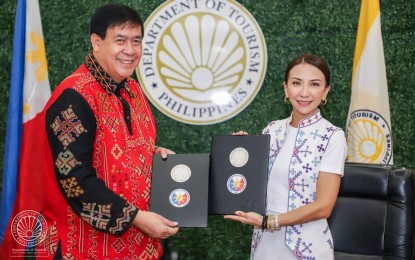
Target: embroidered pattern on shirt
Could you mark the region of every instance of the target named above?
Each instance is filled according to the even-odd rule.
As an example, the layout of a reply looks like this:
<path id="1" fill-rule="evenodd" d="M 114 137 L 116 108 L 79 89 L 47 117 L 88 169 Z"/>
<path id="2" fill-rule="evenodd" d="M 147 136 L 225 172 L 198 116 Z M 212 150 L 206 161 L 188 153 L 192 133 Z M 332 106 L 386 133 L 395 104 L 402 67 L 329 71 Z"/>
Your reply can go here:
<path id="1" fill-rule="evenodd" d="M 92 52 L 92 50 L 87 56 L 84 63 L 85 65 L 88 69 L 91 74 L 98 82 L 104 89 L 108 94 L 112 92 L 114 92 L 117 87 L 117 85 L 107 72 L 102 68 L 96 60 Z M 132 97 L 134 97 L 134 95 L 130 88 L 126 83 L 128 82 L 128 79 L 126 79 L 118 85 L 123 84 L 128 94 Z"/>
<path id="2" fill-rule="evenodd" d="M 57 250 L 58 245 L 57 232 L 56 223 L 52 224 L 54 225 L 49 226 L 47 230 L 47 234 L 44 241 L 42 243 L 43 246 L 46 250 L 49 256 L 55 254 Z"/>
<path id="3" fill-rule="evenodd" d="M 136 99 L 134 99 L 132 103 L 133 108 L 137 111 L 141 111 L 140 112 L 144 110 L 145 108 L 145 104 L 142 102 Z"/>
<path id="4" fill-rule="evenodd" d="M 123 153 L 123 152 L 118 144 L 115 144 L 111 150 L 111 154 L 115 157 L 114 158 L 118 160 Z"/>
<path id="5" fill-rule="evenodd" d="M 290 165 L 288 174 L 289 184 L 288 210 L 310 203 L 316 199 L 316 193 L 314 189 L 318 178 L 318 171 L 321 160 L 330 139 L 334 131 L 338 129 L 322 118 L 319 111 L 313 115 L 300 121 L 298 125 L 298 132 L 293 153 L 290 160 Z M 321 240 L 315 240 L 309 239 L 310 234 L 309 223 L 307 223 L 291 226 L 287 226 L 285 232 L 285 243 L 296 256 L 299 259 L 305 259 L 309 260 L 316 259 L 316 255 L 321 251 L 321 247 L 324 242 L 327 248 L 333 248 L 333 245 L 328 227 L 327 222 L 322 221 L 320 225 L 322 236 Z M 270 134 L 272 139 L 270 147 L 269 169 L 271 169 L 278 154 L 285 141 L 287 132 L 288 125 L 292 120 L 292 116 L 286 119 L 272 122 L 264 129 L 263 134 Z M 253 257 L 256 248 L 261 241 L 262 235 L 261 229 L 253 234 L 251 249 L 251 257 Z M 322 250 L 326 250 L 325 246 Z"/>
<path id="6" fill-rule="evenodd" d="M 259 229 L 255 229 L 253 232 L 251 243 L 251 259 L 253 259 L 254 253 L 261 241 L 263 236 L 263 231 Z"/>
<path id="7" fill-rule="evenodd" d="M 123 87 L 122 96 L 130 105 L 131 113 L 132 136 L 124 125 L 124 117 L 118 101 L 112 90 L 104 87 L 106 83 L 105 78 L 98 79 L 101 75 L 91 73 L 91 67 L 83 69 L 85 73 L 79 76 L 77 84 L 71 84 L 71 88 L 81 94 L 92 110 L 96 120 L 96 128 L 94 144 L 94 150 L 92 156 L 92 167 L 96 169 L 98 178 L 102 179 L 105 183 L 114 193 L 127 200 L 130 204 L 143 210 L 148 210 L 148 200 L 150 193 L 149 185 L 151 180 L 151 160 L 153 153 L 155 125 L 147 102 L 136 82 L 130 78 L 124 82 L 125 86 L 116 83 L 115 87 Z M 116 226 L 123 227 L 120 232 L 124 234 L 120 237 L 113 236 L 97 231 L 94 227 L 74 214 L 73 220 L 68 220 L 68 228 L 64 239 L 69 243 L 68 250 L 75 252 L 82 252 L 90 259 L 96 259 L 117 252 L 114 245 L 120 250 L 120 259 L 128 254 L 130 259 L 140 259 L 141 252 L 146 248 L 149 242 L 156 251 L 149 259 L 155 259 L 160 255 L 162 248 L 158 240 L 150 238 L 134 227 L 126 228 L 129 224 L 123 226 L 122 223 Z M 116 214 L 111 217 L 106 226 L 108 231 L 122 214 L 123 207 Z M 111 108 L 105 107 L 108 103 L 112 106 L 112 112 L 105 112 Z M 99 100 L 99 93 L 109 98 Z M 125 248 L 115 242 L 119 238 Z M 133 90 L 134 97 L 129 95 L 128 90 Z M 106 238 L 104 245 L 99 242 Z M 71 240 L 72 236 L 76 241 Z M 108 76 L 107 80 L 111 81 Z"/>
<path id="8" fill-rule="evenodd" d="M 106 229 L 111 216 L 111 206 L 110 204 L 106 205 L 103 205 L 95 203 L 84 203 L 83 201 L 83 207 L 81 215 L 81 218 L 92 226 L 93 226 L 99 229 Z"/>
<path id="9" fill-rule="evenodd" d="M 134 240 L 137 244 L 141 244 L 145 238 L 143 233 L 141 232 L 139 232 L 139 234 L 138 232 L 134 238 Z"/>
<path id="10" fill-rule="evenodd" d="M 75 177 L 70 177 L 70 178 L 62 180 L 60 180 L 60 182 L 67 196 L 67 197 L 71 198 L 73 197 L 77 197 L 84 193 L 83 189 L 79 186 Z"/>
<path id="11" fill-rule="evenodd" d="M 108 115 L 104 117 L 104 123 L 105 125 L 113 135 L 114 134 L 117 132 L 120 125 L 120 122 L 118 118 L 115 118 L 111 116 Z"/>
<path id="12" fill-rule="evenodd" d="M 77 228 L 75 224 L 75 218 L 78 217 L 78 216 L 70 206 L 67 206 L 66 209 L 67 220 L 68 226 L 70 231 L 66 234 L 67 244 L 68 242 L 68 248 L 69 250 L 75 248 L 76 241 L 75 238 L 75 233 L 77 230 Z M 80 243 L 82 242 L 80 241 L 79 241 Z"/>
<path id="13" fill-rule="evenodd" d="M 142 193 L 141 197 L 147 201 L 147 203 L 150 199 L 150 188 L 148 187 L 146 187 L 144 191 Z M 147 176 L 146 181 L 147 183 L 151 181 L 151 178 L 148 178 Z"/>
<path id="14" fill-rule="evenodd" d="M 75 141 L 74 134 L 77 138 L 82 133 L 87 131 L 83 126 L 81 122 L 76 115 L 73 110 L 71 104 L 67 109 L 61 112 L 62 118 L 63 120 L 57 116 L 54 121 L 50 126 L 53 130 L 55 135 L 56 135 L 63 145 L 65 150 L 71 142 Z"/>
<path id="15" fill-rule="evenodd" d="M 306 254 L 308 254 L 312 253 L 312 250 L 310 248 L 312 245 L 312 243 L 306 244 L 304 241 L 303 243 L 301 238 L 298 238 L 297 242 L 296 243 L 295 248 L 293 251 L 293 252 L 298 258 L 299 259 L 303 259 L 316 260 L 316 258 L 311 256 L 306 256 Z"/>
<path id="16" fill-rule="evenodd" d="M 136 207 L 135 207 L 130 204 L 126 204 L 126 207 L 123 208 L 122 216 L 116 219 L 116 221 L 115 226 L 110 228 L 109 231 L 114 234 L 115 234 L 118 232 L 123 230 L 124 226 L 128 223 L 129 223 L 133 213 L 136 211 Z"/>
<path id="17" fill-rule="evenodd" d="M 112 246 L 114 250 L 118 253 L 122 251 L 126 246 L 126 245 L 123 241 L 123 240 L 118 238 L 118 239 L 113 242 L 111 246 Z"/>
<path id="18" fill-rule="evenodd" d="M 311 116 L 300 121 L 298 125 L 300 127 L 305 127 L 313 124 L 319 121 L 322 117 L 320 111 L 318 111 L 318 112 Z"/>
<path id="19" fill-rule="evenodd" d="M 282 146 L 285 142 L 285 138 L 286 134 L 284 134 L 284 138 L 281 140 L 277 137 L 280 135 L 278 134 L 282 132 L 282 127 L 280 126 L 279 128 L 274 130 L 274 133 L 273 133 L 276 138 L 275 141 L 275 143 L 271 143 L 271 145 L 269 155 L 268 175 L 268 178 L 271 171 L 273 165 L 276 159 L 276 158 L 280 151 Z M 273 122 L 271 123 L 270 123 L 263 133 L 266 134 L 270 134 L 270 129 L 275 123 Z"/>
<path id="20" fill-rule="evenodd" d="M 330 248 L 332 249 L 334 248 L 333 241 L 330 239 L 328 239 L 327 242 Z M 329 227 L 328 224 L 323 232 L 325 234 L 327 234 L 329 231 Z"/>
<path id="21" fill-rule="evenodd" d="M 96 238 L 98 231 L 95 229 L 94 229 L 90 232 L 89 233 L 87 243 L 91 244 L 90 245 L 89 249 L 87 251 L 87 259 L 98 259 L 97 254 L 96 256 L 97 251 L 97 247 L 101 247 L 100 246 L 97 241 Z"/>
<path id="22" fill-rule="evenodd" d="M 100 104 L 100 108 L 101 108 L 103 112 L 114 112 L 113 108 L 110 101 L 110 96 L 108 94 L 104 93 L 97 93 L 99 102 Z"/>
<path id="23" fill-rule="evenodd" d="M 158 259 L 158 254 L 155 247 L 150 243 L 148 243 L 144 251 L 140 254 L 139 259 L 150 259 L 154 257 L 157 257 Z"/>
<path id="24" fill-rule="evenodd" d="M 61 152 L 59 153 L 57 158 L 55 162 L 55 164 L 61 174 L 67 175 L 74 167 L 81 164 L 74 156 L 72 152 L 69 150 L 65 150 L 67 151 Z"/>
<path id="25" fill-rule="evenodd" d="M 69 252 L 67 252 L 63 257 L 62 259 L 65 260 L 76 260 L 76 258 Z"/>
<path id="26" fill-rule="evenodd" d="M 289 210 L 292 210 L 300 206 L 310 203 L 315 200 L 315 192 L 310 192 L 310 186 L 315 185 L 318 175 L 318 171 L 316 167 L 318 166 L 328 144 L 328 142 L 335 129 L 334 127 L 327 127 L 318 129 L 323 132 L 319 134 L 319 131 L 306 131 L 304 127 L 298 132 L 296 146 L 293 153 L 289 172 Z M 302 237 L 303 229 L 306 224 L 302 225 L 288 226 L 286 232 L 286 243 L 296 255 L 300 259 L 315 259 L 313 249 L 314 247 L 312 241 L 305 241 Z M 316 147 L 314 153 L 308 149 L 312 143 L 312 147 Z M 307 126 L 313 123 L 313 120 L 305 120 Z M 320 118 L 316 115 L 310 118 L 314 119 Z M 331 241 L 327 241 L 329 245 Z"/>

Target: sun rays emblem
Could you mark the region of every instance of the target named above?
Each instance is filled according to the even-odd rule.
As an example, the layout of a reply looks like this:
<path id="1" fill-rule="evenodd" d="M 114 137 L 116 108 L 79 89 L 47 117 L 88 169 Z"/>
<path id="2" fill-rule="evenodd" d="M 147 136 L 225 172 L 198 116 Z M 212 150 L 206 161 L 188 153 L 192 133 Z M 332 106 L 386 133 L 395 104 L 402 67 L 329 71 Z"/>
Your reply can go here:
<path id="1" fill-rule="evenodd" d="M 350 123 L 347 132 L 347 140 L 349 149 L 348 156 L 348 161 L 370 163 L 379 163 L 388 164 L 392 156 L 392 144 L 390 130 L 389 126 L 385 120 L 380 115 L 375 112 L 367 110 L 357 110 L 352 113 L 350 117 Z"/>
<path id="2" fill-rule="evenodd" d="M 45 239 L 47 231 L 47 224 L 45 218 L 39 213 L 35 211 L 29 210 L 25 210 L 16 215 L 13 219 L 11 227 L 11 232 L 14 239 L 21 245 L 31 248 L 40 243 Z"/>
<path id="3" fill-rule="evenodd" d="M 229 156 L 229 160 L 231 164 L 235 167 L 241 167 L 243 166 L 248 162 L 249 158 L 249 154 L 247 150 L 245 148 L 241 147 L 236 147 L 238 148 L 233 149 L 230 154 Z"/>
<path id="4" fill-rule="evenodd" d="M 239 4 L 233 1 L 216 2 L 212 1 L 185 3 L 178 1 L 168 1 L 157 8 L 146 22 L 142 58 L 137 74 L 150 101 L 162 112 L 173 119 L 190 124 L 203 125 L 212 124 L 224 121 L 234 116 L 240 112 L 254 99 L 262 84 L 266 70 L 267 55 L 266 51 L 265 40 L 257 23 L 250 13 Z"/>
<path id="5" fill-rule="evenodd" d="M 204 15 L 200 17 L 193 15 L 188 15 L 183 21 L 179 20 L 171 25 L 162 39 L 162 44 L 159 53 L 160 65 L 161 63 L 160 72 L 163 82 L 167 88 L 180 97 L 191 102 L 210 102 L 214 94 L 219 91 L 229 92 L 235 88 L 241 79 L 245 64 L 244 49 L 241 38 L 235 30 L 231 31 L 229 23 L 211 15 Z"/>

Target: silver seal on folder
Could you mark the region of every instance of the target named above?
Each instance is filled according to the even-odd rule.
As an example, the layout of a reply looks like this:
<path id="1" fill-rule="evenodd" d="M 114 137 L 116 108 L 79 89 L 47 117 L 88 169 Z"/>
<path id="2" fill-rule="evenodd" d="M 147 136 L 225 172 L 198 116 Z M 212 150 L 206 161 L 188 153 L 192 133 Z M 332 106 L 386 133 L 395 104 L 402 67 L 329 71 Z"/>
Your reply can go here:
<path id="1" fill-rule="evenodd" d="M 235 148 L 230 154 L 229 159 L 231 164 L 236 167 L 241 167 L 245 165 L 248 161 L 249 157 L 249 154 L 247 150 L 241 147 L 237 147 L 239 148 Z"/>
<path id="2" fill-rule="evenodd" d="M 191 174 L 191 170 L 187 165 L 181 164 L 177 164 L 179 165 L 174 166 L 171 171 L 171 176 L 174 181 L 179 182 L 185 182 L 190 178 Z"/>

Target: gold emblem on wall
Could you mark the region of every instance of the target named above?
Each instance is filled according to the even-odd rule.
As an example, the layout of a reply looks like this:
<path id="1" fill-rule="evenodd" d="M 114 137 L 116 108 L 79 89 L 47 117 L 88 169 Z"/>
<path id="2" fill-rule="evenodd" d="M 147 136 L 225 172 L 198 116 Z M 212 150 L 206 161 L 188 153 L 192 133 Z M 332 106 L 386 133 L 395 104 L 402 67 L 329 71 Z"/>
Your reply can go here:
<path id="1" fill-rule="evenodd" d="M 351 114 L 347 134 L 348 145 L 349 149 L 348 160 L 353 162 L 374 163 L 379 163 L 388 164 L 391 158 L 392 152 L 392 140 L 389 126 L 385 120 L 376 112 L 368 110 L 356 110 Z"/>
<path id="2" fill-rule="evenodd" d="M 249 105 L 260 89 L 263 82 L 266 70 L 267 56 L 265 40 L 257 22 L 247 10 L 235 1 L 167 1 L 156 9 L 150 16 L 145 24 L 145 33 L 143 43 L 143 55 L 137 74 L 147 96 L 154 106 L 166 115 L 178 121 L 190 124 L 203 125 L 218 123 L 226 120 L 236 115 Z"/>

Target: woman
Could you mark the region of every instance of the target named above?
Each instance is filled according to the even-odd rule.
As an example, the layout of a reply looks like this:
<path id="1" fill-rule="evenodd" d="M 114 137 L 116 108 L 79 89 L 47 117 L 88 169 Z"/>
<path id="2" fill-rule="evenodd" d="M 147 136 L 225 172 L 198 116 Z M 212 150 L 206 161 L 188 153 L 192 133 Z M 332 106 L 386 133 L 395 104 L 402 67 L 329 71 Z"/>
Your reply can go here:
<path id="1" fill-rule="evenodd" d="M 289 118 L 272 122 L 263 130 L 263 134 L 271 134 L 268 187 L 267 192 L 267 212 L 265 216 L 252 212 L 237 211 L 234 215 L 226 215 L 225 219 L 230 219 L 255 226 L 251 248 L 251 259 L 281 259 L 285 260 L 294 259 L 334 259 L 333 243 L 327 220 L 333 209 L 338 193 L 345 160 L 347 153 L 347 147 L 344 132 L 339 128 L 334 126 L 322 117 L 318 108 L 320 104 L 324 105 L 327 101 L 327 95 L 330 89 L 330 71 L 325 60 L 315 55 L 307 54 L 296 58 L 288 64 L 284 78 L 285 101 L 291 103 L 293 110 Z M 241 131 L 233 134 L 241 135 L 247 133 Z"/>

